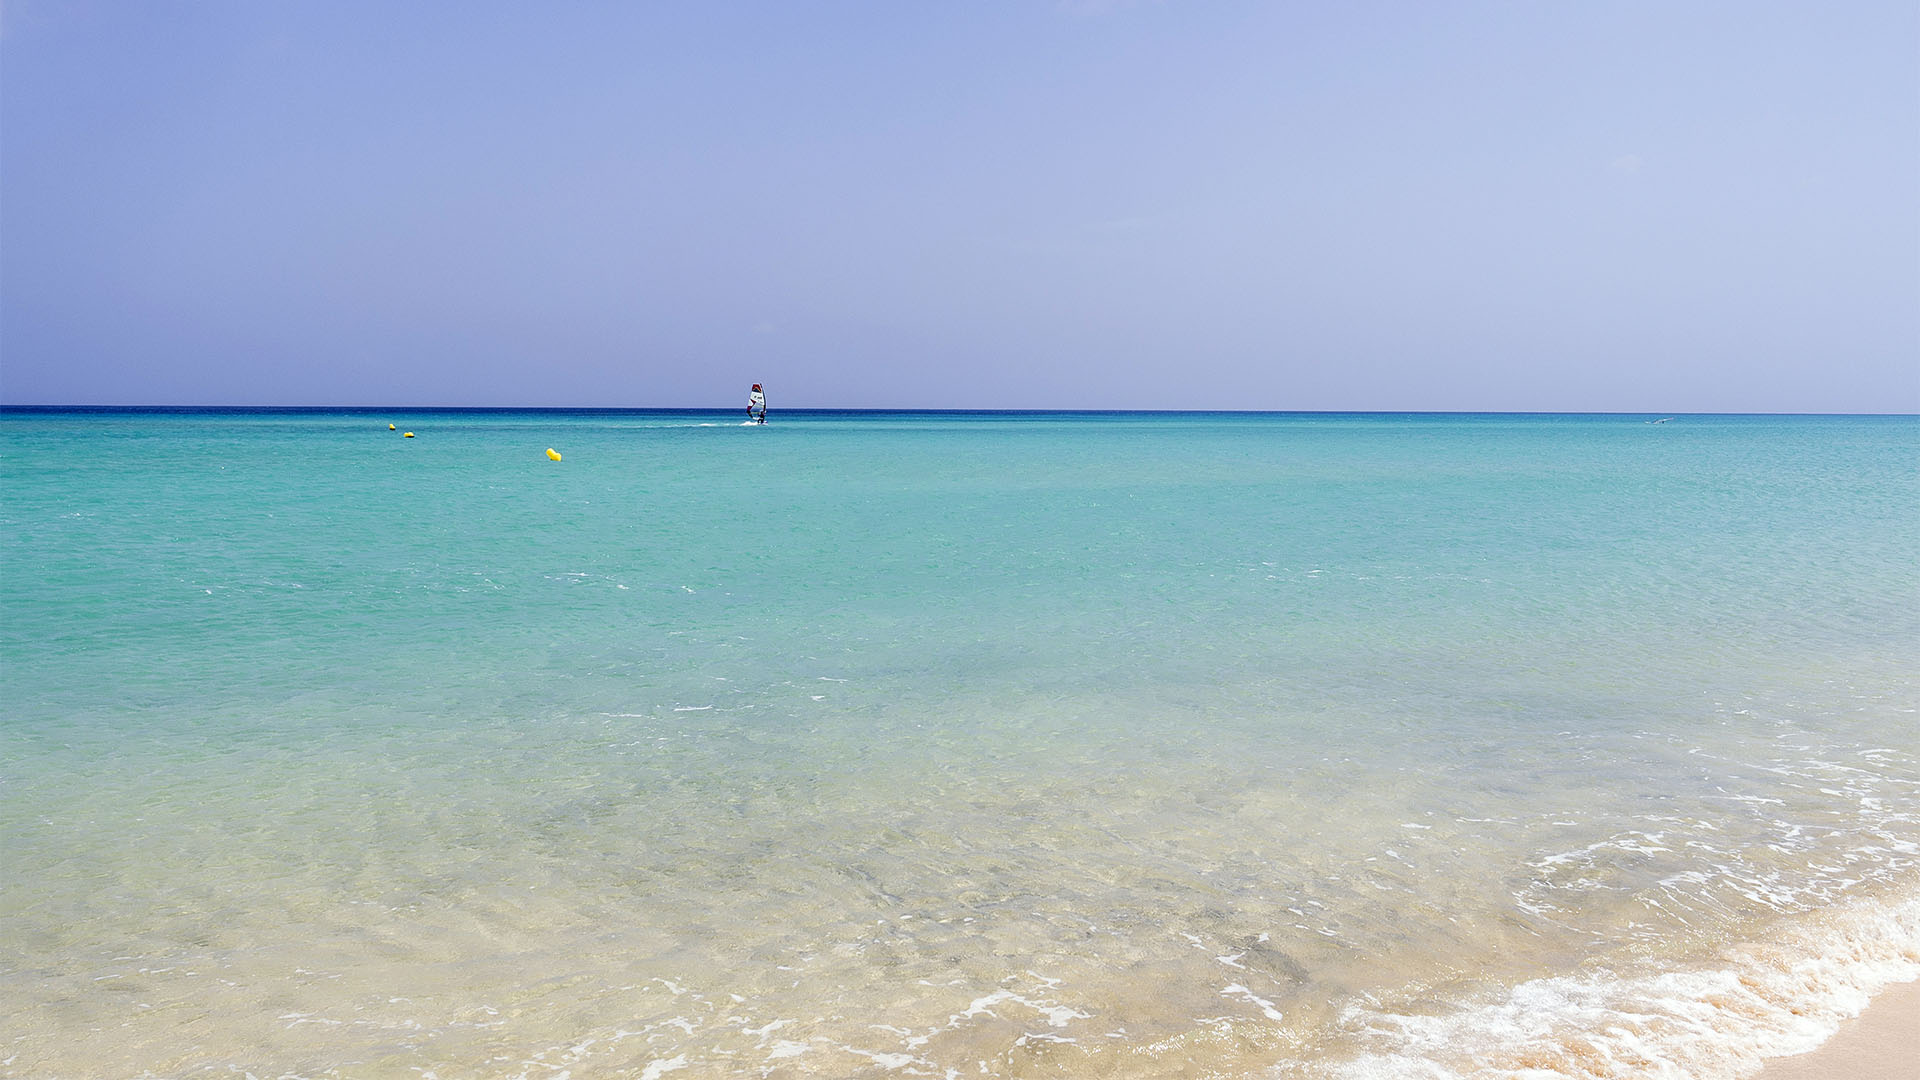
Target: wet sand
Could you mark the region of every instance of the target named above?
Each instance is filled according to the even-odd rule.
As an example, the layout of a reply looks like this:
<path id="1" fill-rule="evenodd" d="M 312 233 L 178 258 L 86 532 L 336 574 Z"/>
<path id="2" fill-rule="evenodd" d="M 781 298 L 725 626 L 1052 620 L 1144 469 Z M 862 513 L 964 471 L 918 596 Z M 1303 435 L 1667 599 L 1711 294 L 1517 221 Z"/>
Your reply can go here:
<path id="1" fill-rule="evenodd" d="M 1915 1080 L 1920 1077 L 1920 981 L 1892 986 L 1877 997 L 1859 1017 L 1845 1022 L 1830 1040 L 1812 1052 L 1769 1061 L 1756 1080 Z"/>

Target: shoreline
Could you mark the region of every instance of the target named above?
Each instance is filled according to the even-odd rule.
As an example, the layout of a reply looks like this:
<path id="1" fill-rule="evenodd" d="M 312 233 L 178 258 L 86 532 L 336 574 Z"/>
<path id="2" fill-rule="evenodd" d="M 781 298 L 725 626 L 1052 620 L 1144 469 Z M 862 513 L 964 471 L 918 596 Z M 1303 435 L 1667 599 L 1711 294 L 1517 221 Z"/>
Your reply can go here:
<path id="1" fill-rule="evenodd" d="M 1798 1054 L 1768 1059 L 1753 1080 L 1910 1080 L 1920 1073 L 1920 981 L 1890 984 L 1872 999 L 1859 1015 L 1843 1021 L 1833 1035 L 1814 1049 Z"/>

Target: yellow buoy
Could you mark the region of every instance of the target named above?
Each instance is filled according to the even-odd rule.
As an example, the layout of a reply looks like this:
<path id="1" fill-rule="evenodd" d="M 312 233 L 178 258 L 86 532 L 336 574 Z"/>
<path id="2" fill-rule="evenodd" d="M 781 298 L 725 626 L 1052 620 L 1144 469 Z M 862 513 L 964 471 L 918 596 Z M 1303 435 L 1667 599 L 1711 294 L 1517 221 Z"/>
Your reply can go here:
<path id="1" fill-rule="evenodd" d="M 557 462 L 562 460 L 562 455 L 551 447 L 546 450 L 546 454 L 549 459 Z"/>
<path id="2" fill-rule="evenodd" d="M 396 430 L 395 424 L 389 423 L 389 431 Z"/>
<path id="3" fill-rule="evenodd" d="M 411 438 L 415 437 L 414 433 L 410 431 L 403 433 L 403 437 L 407 438 Z"/>

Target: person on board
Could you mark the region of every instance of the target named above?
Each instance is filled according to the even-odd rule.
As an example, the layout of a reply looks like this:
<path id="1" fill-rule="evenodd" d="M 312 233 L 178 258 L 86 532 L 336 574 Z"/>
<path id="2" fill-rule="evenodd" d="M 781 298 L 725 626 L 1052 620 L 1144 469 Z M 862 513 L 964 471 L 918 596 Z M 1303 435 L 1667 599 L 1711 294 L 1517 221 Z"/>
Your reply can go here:
<path id="1" fill-rule="evenodd" d="M 749 404 L 747 410 L 750 422 L 756 420 L 763 425 L 766 421 L 766 408 L 765 399 L 761 384 L 754 383 L 749 396 Z"/>

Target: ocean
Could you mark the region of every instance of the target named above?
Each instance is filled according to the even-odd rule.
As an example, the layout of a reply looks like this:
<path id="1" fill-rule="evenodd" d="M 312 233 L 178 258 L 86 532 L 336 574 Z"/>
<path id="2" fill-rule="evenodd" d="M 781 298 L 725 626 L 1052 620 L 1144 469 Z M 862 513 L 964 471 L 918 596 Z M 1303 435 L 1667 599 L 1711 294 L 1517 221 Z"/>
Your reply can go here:
<path id="1" fill-rule="evenodd" d="M 0 1077 L 944 1077 L 1745 1077 L 1770 1055 L 1813 1047 L 1879 988 L 1920 971 L 1920 419 L 1896 417 L 775 412 L 763 428 L 730 411 L 12 410 L 0 415 Z"/>

